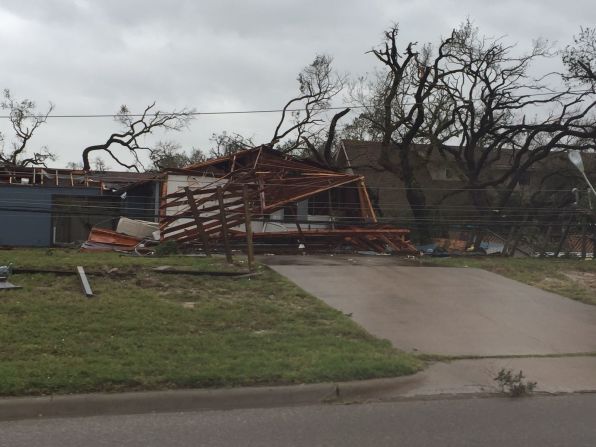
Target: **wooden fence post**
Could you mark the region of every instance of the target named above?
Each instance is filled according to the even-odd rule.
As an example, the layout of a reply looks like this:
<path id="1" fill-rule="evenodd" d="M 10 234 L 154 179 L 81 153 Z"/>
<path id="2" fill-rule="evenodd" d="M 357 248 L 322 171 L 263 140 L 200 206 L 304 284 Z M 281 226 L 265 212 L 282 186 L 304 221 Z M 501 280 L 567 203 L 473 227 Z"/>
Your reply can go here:
<path id="1" fill-rule="evenodd" d="M 252 220 L 250 204 L 248 194 L 248 188 L 245 184 L 243 187 L 243 195 L 245 218 L 245 228 L 247 244 L 247 254 L 249 271 L 253 271 L 254 267 L 254 253 L 253 240 L 252 225 L 251 220 Z"/>
<path id="2" fill-rule="evenodd" d="M 586 258 L 587 250 L 587 218 L 583 218 L 585 219 L 582 219 L 581 234 L 581 259 L 585 259 Z"/>
<path id="3" fill-rule="evenodd" d="M 227 262 L 232 263 L 233 261 L 229 239 L 226 216 L 225 211 L 225 206 L 222 187 L 218 185 L 217 190 L 217 196 L 219 204 L 220 216 L 221 225 Z"/>

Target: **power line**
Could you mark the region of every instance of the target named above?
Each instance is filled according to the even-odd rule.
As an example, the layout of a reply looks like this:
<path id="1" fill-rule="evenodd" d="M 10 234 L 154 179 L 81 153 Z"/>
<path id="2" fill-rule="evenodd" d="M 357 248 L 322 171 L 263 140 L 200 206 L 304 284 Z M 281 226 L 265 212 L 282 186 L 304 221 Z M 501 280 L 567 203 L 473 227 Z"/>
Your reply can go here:
<path id="1" fill-rule="evenodd" d="M 423 223 L 436 227 L 451 226 L 496 227 L 509 227 L 513 225 L 527 227 L 545 228 L 551 226 L 553 227 L 569 225 L 567 222 L 537 222 L 527 221 L 523 219 L 513 219 L 496 221 L 487 221 L 482 219 L 466 218 L 458 218 L 444 219 L 437 221 L 430 219 L 417 219 L 413 217 L 379 217 L 377 223 L 393 224 L 408 227 Z M 5 217 L 18 217 L 22 219 L 43 219 L 43 215 L 49 215 L 54 218 L 61 218 L 84 217 L 90 218 L 95 217 L 102 217 L 108 220 L 118 219 L 118 216 L 110 216 L 107 219 L 105 213 L 76 212 L 72 211 L 58 212 L 54 210 L 44 209 L 29 209 L 25 212 L 32 213 L 28 216 L 23 216 L 23 209 L 3 207 L 0 210 Z M 334 222 L 327 220 L 302 220 L 298 219 L 298 223 L 308 225 L 327 224 L 346 225 L 357 224 L 362 225 L 362 219 L 355 217 L 346 217 L 340 218 L 336 217 Z M 296 219 L 276 221 L 268 219 L 266 215 L 255 215 L 252 220 L 253 222 L 276 223 L 288 225 L 292 225 L 296 223 Z M 190 217 L 182 217 L 178 218 L 192 220 Z M 572 226 L 581 226 L 577 223 L 573 223 Z M 291 218 L 297 216 L 288 216 Z M 159 217 L 155 215 L 151 217 Z"/>
<path id="2" fill-rule="evenodd" d="M 0 187 L 10 187 L 16 189 L 10 194 L 28 194 L 30 191 L 17 191 L 16 188 L 29 188 L 33 187 L 42 188 L 99 189 L 99 187 L 89 186 L 82 184 L 63 184 L 55 185 L 53 179 L 47 179 L 46 183 L 42 184 L 38 183 L 15 183 L 0 182 Z M 494 191 L 488 188 L 444 187 L 424 187 L 426 186 L 412 188 L 397 186 L 372 186 L 367 183 L 367 189 L 374 192 L 392 190 L 397 191 L 420 190 L 427 192 L 430 191 L 458 191 L 462 192 L 485 191 Z M 206 177 L 190 174 L 174 174 L 192 178 L 190 186 L 192 190 L 203 178 L 210 180 L 214 179 L 207 186 L 213 183 L 224 183 L 226 179 Z M 124 183 L 130 179 L 123 174 L 123 177 L 109 177 L 101 180 L 104 184 L 119 183 Z M 305 188 L 302 184 L 295 185 L 282 182 L 269 182 L 266 186 L 289 188 Z M 567 188 L 531 190 L 534 192 L 549 193 L 558 192 L 571 192 L 574 186 Z M 32 174 L 27 171 L 9 171 L 16 177 L 30 176 Z M 513 192 L 520 193 L 528 193 L 531 188 L 529 185 L 522 185 Z M 354 186 L 347 184 L 336 187 L 340 189 L 349 189 L 358 190 L 361 186 Z M 189 184 L 184 180 L 169 179 L 166 183 L 175 184 Z M 160 181 L 159 178 L 144 179 L 138 180 L 136 182 L 140 183 L 154 181 Z M 235 184 L 240 185 L 255 186 L 255 182 L 236 182 Z M 578 178 L 578 182 L 581 186 L 580 192 L 584 192 L 586 188 Z M 121 187 L 133 186 L 135 181 L 132 182 Z M 100 180 L 89 179 L 99 184 Z M 128 196 L 131 197 L 146 197 L 144 196 Z M 70 179 L 62 179 L 59 181 L 66 181 Z M 494 192 L 500 192 L 496 188 Z M 200 193 L 200 188 L 196 190 Z"/>
<path id="3" fill-rule="evenodd" d="M 128 114 L 125 116 L 137 118 L 145 116 L 150 117 L 159 115 L 184 116 L 215 116 L 219 115 L 252 114 L 277 113 L 284 112 L 284 109 L 253 109 L 251 110 L 223 111 L 214 111 L 198 112 L 194 111 L 184 112 L 174 112 L 170 113 L 164 112 L 140 114 L 142 113 L 132 114 Z M 52 114 L 48 115 L 31 115 L 30 118 L 59 118 L 63 119 L 78 118 L 116 118 L 119 114 L 63 114 L 61 115 Z M 319 111 L 336 110 L 342 110 L 347 108 L 354 109 L 371 109 L 375 106 L 357 105 L 344 105 L 322 108 Z M 542 93 L 533 93 L 532 96 L 552 96 L 556 95 L 547 91 Z M 418 104 L 417 102 L 405 102 L 398 105 L 401 106 L 414 106 Z M 299 112 L 304 111 L 304 108 L 296 108 L 292 109 L 285 109 L 286 112 Z M 432 104 L 441 104 L 436 102 L 430 102 L 422 103 L 423 106 L 429 106 Z M 0 119 L 10 119 L 10 115 L 0 115 Z M 513 96 L 513 98 L 523 99 L 526 95 Z M 568 94 L 579 94 L 583 92 L 568 92 Z"/>
<path id="4" fill-rule="evenodd" d="M 248 114 L 279 113 L 283 112 L 285 109 L 257 109 L 253 110 L 231 111 L 190 112 L 175 112 L 171 113 L 163 112 L 159 112 L 160 116 L 170 115 L 171 116 L 198 116 L 221 115 Z M 119 114 L 65 114 L 63 115 L 48 115 L 47 117 L 44 115 L 32 115 L 31 118 L 112 118 L 116 118 Z M 320 111 L 333 110 L 341 110 L 346 108 L 355 109 L 359 109 L 366 108 L 366 106 L 335 106 L 322 109 Z M 125 116 L 137 118 L 145 116 L 146 117 L 158 116 L 156 113 L 148 113 L 146 114 L 128 114 Z M 298 109 L 286 109 L 285 112 L 297 112 L 304 111 L 303 107 Z M 0 119 L 9 119 L 11 115 L 0 115 Z"/>

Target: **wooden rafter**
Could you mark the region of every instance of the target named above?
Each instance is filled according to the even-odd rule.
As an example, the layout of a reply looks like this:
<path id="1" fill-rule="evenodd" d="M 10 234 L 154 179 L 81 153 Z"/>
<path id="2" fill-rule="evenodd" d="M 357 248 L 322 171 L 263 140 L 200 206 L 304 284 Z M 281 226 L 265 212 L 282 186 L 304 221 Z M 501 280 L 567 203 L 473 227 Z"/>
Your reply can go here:
<path id="1" fill-rule="evenodd" d="M 233 241 L 244 234 L 236 228 L 244 223 L 247 215 L 259 216 L 266 215 L 324 192 L 347 185 L 353 185 L 358 190 L 360 217 L 363 223 L 376 223 L 377 219 L 365 186 L 364 177 L 330 170 L 312 163 L 290 158 L 267 147 L 259 147 L 178 170 L 189 176 L 199 176 L 215 168 L 221 175 L 204 187 L 188 187 L 184 190 L 168 194 L 162 202 L 161 234 L 163 239 L 173 239 L 182 243 L 201 243 L 205 245 L 206 238 L 223 241 L 227 233 Z M 296 235 L 291 231 L 276 233 L 253 233 L 253 238 L 313 238 L 317 240 L 349 242 L 360 249 L 382 251 L 387 247 L 393 250 L 413 252 L 413 247 L 404 239 L 409 230 L 384 227 L 369 228 L 365 227 L 355 227 L 327 230 L 303 230 L 300 226 Z M 168 214 L 168 209 L 178 208 L 177 212 Z M 246 210 L 245 203 L 250 203 L 250 210 Z"/>

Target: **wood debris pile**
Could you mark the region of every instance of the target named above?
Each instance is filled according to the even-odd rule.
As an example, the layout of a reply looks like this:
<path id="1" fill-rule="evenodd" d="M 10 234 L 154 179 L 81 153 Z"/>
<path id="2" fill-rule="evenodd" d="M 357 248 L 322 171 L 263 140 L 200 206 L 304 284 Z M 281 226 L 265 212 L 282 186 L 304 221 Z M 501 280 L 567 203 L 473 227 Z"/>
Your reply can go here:
<path id="1" fill-rule="evenodd" d="M 416 253 L 416 249 L 406 239 L 409 230 L 383 225 L 379 225 L 362 176 L 330 170 L 310 162 L 296 159 L 265 146 L 261 146 L 177 170 L 178 174 L 194 176 L 198 179 L 196 185 L 190 184 L 163 196 L 161 205 L 160 230 L 162 241 L 174 240 L 179 243 L 197 245 L 207 250 L 225 240 L 229 243 L 240 243 L 246 235 L 248 221 L 257 248 L 261 242 L 268 247 L 267 251 L 274 251 L 276 243 L 318 244 L 328 249 L 342 245 L 350 245 L 353 249 L 380 252 Z M 298 204 L 330 191 L 335 191 L 341 216 L 315 228 L 308 222 L 300 221 Z M 273 231 L 263 223 L 268 222 L 272 214 L 281 210 L 293 218 L 282 220 Z M 348 207 L 341 206 L 342 202 L 352 204 Z"/>

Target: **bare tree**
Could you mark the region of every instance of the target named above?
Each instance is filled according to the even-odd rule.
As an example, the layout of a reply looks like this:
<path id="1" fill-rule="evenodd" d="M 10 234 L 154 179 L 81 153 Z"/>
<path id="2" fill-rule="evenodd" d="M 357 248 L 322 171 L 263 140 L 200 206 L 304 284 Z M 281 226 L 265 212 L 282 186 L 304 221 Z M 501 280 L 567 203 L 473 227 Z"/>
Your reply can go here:
<path id="1" fill-rule="evenodd" d="M 552 152 L 572 148 L 587 149 L 594 148 L 592 115 L 595 105 L 588 92 L 574 93 L 559 82 L 561 89 L 555 89 L 557 74 L 534 80 L 530 75 L 530 66 L 536 59 L 553 56 L 545 41 L 537 41 L 530 52 L 520 56 L 514 55 L 514 46 L 503 43 L 501 39 L 483 37 L 468 20 L 442 41 L 435 52 L 428 44 L 417 52 L 413 43 L 408 44 L 403 54 L 399 52 L 396 42 L 398 31 L 396 26 L 387 32 L 385 46 L 371 51 L 386 68 L 374 81 L 352 95 L 366 108 L 358 119 L 370 121 L 371 133 L 381 136 L 382 150 L 379 165 L 399 176 L 404 183 L 408 200 L 423 240 L 428 233 L 427 223 L 431 221 L 424 190 L 416 177 L 416 168 L 428 162 L 430 156 L 438 154 L 444 158 L 445 164 L 453 168 L 463 185 L 460 191 L 449 192 L 446 196 L 466 192 L 480 215 L 490 221 L 490 210 L 504 207 L 528 170 Z"/>
<path id="2" fill-rule="evenodd" d="M 353 118 L 352 121 L 345 125 L 341 130 L 341 138 L 346 140 L 369 141 L 379 142 L 382 138 L 382 132 L 377 128 L 371 126 L 371 121 L 367 118 L 368 116 L 367 111 Z"/>
<path id="3" fill-rule="evenodd" d="M 568 71 L 565 77 L 569 80 L 575 80 L 590 85 L 594 88 L 596 85 L 596 28 L 581 28 L 580 33 L 574 37 L 574 43 L 566 47 L 562 53 L 563 61 Z"/>
<path id="4" fill-rule="evenodd" d="M 104 160 L 100 157 L 97 157 L 93 160 L 94 170 L 100 172 L 105 172 L 107 169 L 107 165 Z"/>
<path id="5" fill-rule="evenodd" d="M 351 108 L 346 108 L 333 115 L 327 129 L 323 129 L 310 135 L 303 135 L 302 140 L 306 146 L 302 153 L 302 155 L 324 166 L 331 168 L 339 168 L 337 161 L 337 144 L 338 140 L 337 136 L 338 132 L 337 127 L 339 120 L 350 112 Z"/>
<path id="6" fill-rule="evenodd" d="M 10 90 L 5 89 L 3 93 L 3 97 L 0 107 L 9 113 L 9 119 L 15 134 L 15 139 L 10 144 L 9 150 L 4 147 L 4 136 L 0 134 L 0 143 L 2 143 L 2 147 L 0 147 L 0 164 L 14 167 L 19 166 L 45 166 L 47 161 L 56 159 L 55 155 L 48 150 L 45 146 L 31 154 L 27 153 L 28 146 L 31 139 L 38 128 L 46 122 L 48 117 L 54 109 L 54 105 L 51 102 L 46 112 L 42 113 L 37 111 L 35 103 L 29 99 L 17 100 L 12 96 Z"/>
<path id="7" fill-rule="evenodd" d="M 77 162 L 71 161 L 65 164 L 67 169 L 76 170 L 81 170 L 83 169 L 83 165 L 82 162 Z"/>
<path id="8" fill-rule="evenodd" d="M 187 154 L 188 165 L 190 165 L 204 162 L 207 158 L 203 152 L 198 148 L 193 147 L 188 155 Z"/>
<path id="9" fill-rule="evenodd" d="M 209 140 L 212 144 L 212 145 L 208 152 L 208 158 L 217 158 L 227 156 L 237 152 L 255 147 L 255 143 L 251 137 L 246 137 L 234 132 L 230 133 L 224 131 L 220 133 L 213 133 Z"/>
<path id="10" fill-rule="evenodd" d="M 300 72 L 297 78 L 299 86 L 299 94 L 284 105 L 281 116 L 271 140 L 271 144 L 278 144 L 287 138 L 288 140 L 278 146 L 285 152 L 290 152 L 300 147 L 303 143 L 308 142 L 307 147 L 312 148 L 316 139 L 320 138 L 320 134 L 326 131 L 331 138 L 326 137 L 325 141 L 333 141 L 337 122 L 340 118 L 349 112 L 345 110 L 335 115 L 330 122 L 332 126 L 326 130 L 324 126 L 324 115 L 331 105 L 331 100 L 342 91 L 345 83 L 345 76 L 338 75 L 332 68 L 332 58 L 326 55 L 317 55 L 313 61 Z M 324 142 L 322 151 L 316 150 L 315 153 L 320 154 L 326 159 L 325 152 L 329 152 Z"/>
<path id="11" fill-rule="evenodd" d="M 543 79 L 533 79 L 528 72 L 534 60 L 552 56 L 546 41 L 537 41 L 529 53 L 519 56 L 512 55 L 515 45 L 506 45 L 499 39 L 482 37 L 469 21 L 453 33 L 455 38 L 452 54 L 447 61 L 452 74 L 442 78 L 440 87 L 448 96 L 447 112 L 450 131 L 448 140 L 439 136 L 445 130 L 439 126 L 430 128 L 425 136 L 456 169 L 458 177 L 464 184 L 463 190 L 469 192 L 472 202 L 479 211 L 504 207 L 522 178 L 534 164 L 548 157 L 551 152 L 570 148 L 587 149 L 594 147 L 594 141 L 579 141 L 590 133 L 589 116 L 596 105 L 586 93 L 573 93 L 559 81 L 560 90 L 554 88 L 559 75 L 551 74 L 548 84 Z"/>
<path id="12" fill-rule="evenodd" d="M 284 153 L 292 153 L 302 155 L 328 166 L 334 166 L 334 152 L 338 121 L 349 112 L 349 108 L 344 109 L 332 116 L 327 127 L 326 121 L 331 101 L 342 89 L 346 79 L 333 71 L 331 57 L 323 55 L 317 55 L 313 61 L 300 72 L 297 78 L 299 87 L 299 94 L 285 104 L 269 145 Z M 214 133 L 210 139 L 212 146 L 208 152 L 209 158 L 216 158 L 232 154 L 239 151 L 255 147 L 254 139 L 235 133 L 222 132 Z"/>
<path id="13" fill-rule="evenodd" d="M 357 87 L 352 88 L 352 98 L 365 111 L 357 118 L 361 121 L 368 122 L 371 128 L 369 134 L 376 135 L 382 145 L 379 163 L 382 167 L 398 176 L 404 183 L 407 199 L 415 219 L 420 239 L 426 241 L 430 236 L 430 217 L 428 213 L 426 195 L 416 176 L 417 159 L 420 155 L 414 145 L 423 141 L 428 128 L 436 128 L 436 134 L 442 138 L 449 138 L 451 122 L 442 107 L 428 108 L 428 104 L 445 104 L 445 96 L 440 87 L 444 78 L 453 74 L 451 69 L 444 69 L 444 61 L 450 56 L 454 41 L 454 36 L 442 40 L 435 55 L 432 54 L 430 45 L 424 46 L 420 51 L 416 51 L 416 43 L 411 42 L 401 51 L 398 42 L 399 28 L 395 25 L 385 32 L 385 39 L 380 47 L 370 51 L 381 64 L 383 68 L 372 81 L 361 80 Z"/>
<path id="14" fill-rule="evenodd" d="M 182 147 L 179 143 L 171 141 L 160 141 L 151 149 L 150 158 L 152 165 L 150 170 L 159 171 L 174 168 L 182 168 L 194 164 L 202 162 L 206 160 L 204 153 L 199 148 L 193 148 L 190 153 L 187 153 L 182 150 Z"/>
<path id="15" fill-rule="evenodd" d="M 152 165 L 150 169 L 152 170 L 159 171 L 170 168 L 179 168 L 188 164 L 188 160 L 187 155 L 181 152 L 182 148 L 180 144 L 172 141 L 159 141 L 151 150 L 149 156 Z"/>
<path id="16" fill-rule="evenodd" d="M 122 131 L 111 134 L 104 143 L 88 146 L 82 151 L 83 170 L 90 170 L 89 158 L 91 153 L 97 151 L 104 151 L 119 165 L 125 168 L 139 170 L 143 165 L 139 157 L 141 151 L 146 151 L 150 154 L 152 149 L 141 144 L 141 138 L 153 133 L 157 129 L 180 131 L 185 128 L 194 117 L 194 111 L 186 109 L 170 112 L 154 111 L 155 102 L 145 108 L 141 115 L 132 115 L 127 106 L 123 105 L 115 116 L 115 120 L 124 127 Z M 131 163 L 126 163 L 121 155 L 113 151 L 113 147 L 128 148 L 128 155 L 133 158 Z"/>

